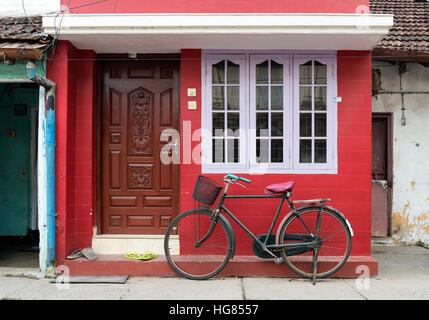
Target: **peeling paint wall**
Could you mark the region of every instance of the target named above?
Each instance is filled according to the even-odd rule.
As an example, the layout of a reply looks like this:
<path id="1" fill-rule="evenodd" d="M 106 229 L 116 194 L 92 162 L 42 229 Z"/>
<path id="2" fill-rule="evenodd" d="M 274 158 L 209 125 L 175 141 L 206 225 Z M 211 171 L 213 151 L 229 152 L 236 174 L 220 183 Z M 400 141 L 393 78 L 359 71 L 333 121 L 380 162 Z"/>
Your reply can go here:
<path id="1" fill-rule="evenodd" d="M 0 6 L 0 17 L 25 16 L 26 11 L 28 15 L 40 15 L 46 13 L 59 11 L 60 7 L 60 0 L 24 0 L 26 1 L 18 0 L 1 0 L 7 3 L 7 5 Z M 24 4 L 25 12 L 23 8 L 23 2 Z"/>
<path id="2" fill-rule="evenodd" d="M 429 245 L 429 67 L 418 63 L 393 63 L 381 61 L 373 61 L 372 68 L 374 72 L 380 75 L 380 83 L 373 83 L 373 89 L 378 87 L 378 93 L 373 96 L 373 112 L 387 112 L 392 113 L 393 180 L 392 195 L 392 238 L 396 243 L 409 244 L 414 244 L 419 241 Z M 403 113 L 406 120 L 405 126 L 401 125 L 402 111 L 402 105 L 405 109 Z"/>

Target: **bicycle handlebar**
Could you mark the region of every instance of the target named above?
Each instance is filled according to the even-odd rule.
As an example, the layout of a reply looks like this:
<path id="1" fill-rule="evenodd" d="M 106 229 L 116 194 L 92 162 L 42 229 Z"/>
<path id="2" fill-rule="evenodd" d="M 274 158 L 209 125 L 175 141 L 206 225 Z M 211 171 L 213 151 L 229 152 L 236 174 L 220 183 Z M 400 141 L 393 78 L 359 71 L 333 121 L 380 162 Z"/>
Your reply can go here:
<path id="1" fill-rule="evenodd" d="M 229 178 L 236 181 L 243 181 L 247 183 L 251 183 L 251 180 L 231 174 L 227 174 L 224 178 Z"/>

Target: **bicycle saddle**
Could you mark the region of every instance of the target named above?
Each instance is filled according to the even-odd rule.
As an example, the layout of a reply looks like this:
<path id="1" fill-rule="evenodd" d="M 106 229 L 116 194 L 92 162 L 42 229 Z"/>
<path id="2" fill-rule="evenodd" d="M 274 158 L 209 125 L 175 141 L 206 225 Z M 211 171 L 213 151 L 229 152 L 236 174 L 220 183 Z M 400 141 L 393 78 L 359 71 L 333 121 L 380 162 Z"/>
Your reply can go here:
<path id="1" fill-rule="evenodd" d="M 265 189 L 270 192 L 275 193 L 282 193 L 292 191 L 294 187 L 294 181 L 286 181 L 288 182 L 279 183 L 266 186 Z"/>

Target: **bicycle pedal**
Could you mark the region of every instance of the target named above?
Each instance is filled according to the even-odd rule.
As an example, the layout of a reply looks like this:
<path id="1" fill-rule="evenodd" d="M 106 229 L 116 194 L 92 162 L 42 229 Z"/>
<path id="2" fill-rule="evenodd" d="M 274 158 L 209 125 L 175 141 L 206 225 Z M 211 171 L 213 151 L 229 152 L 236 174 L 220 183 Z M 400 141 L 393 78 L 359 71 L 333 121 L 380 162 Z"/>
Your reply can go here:
<path id="1" fill-rule="evenodd" d="M 283 262 L 283 258 L 281 257 L 279 257 L 275 259 L 275 263 L 277 264 L 281 264 Z"/>

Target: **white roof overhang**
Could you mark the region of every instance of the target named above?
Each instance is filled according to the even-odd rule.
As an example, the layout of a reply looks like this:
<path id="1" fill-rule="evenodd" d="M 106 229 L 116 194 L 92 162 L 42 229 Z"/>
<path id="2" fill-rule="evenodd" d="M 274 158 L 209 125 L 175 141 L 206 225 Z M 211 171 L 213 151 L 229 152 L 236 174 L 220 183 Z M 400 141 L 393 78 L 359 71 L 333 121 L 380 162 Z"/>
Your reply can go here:
<path id="1" fill-rule="evenodd" d="M 183 48 L 222 49 L 285 49 L 308 50 L 371 50 L 388 32 L 393 23 L 393 15 L 367 14 L 304 14 L 300 13 L 264 14 L 234 13 L 236 14 L 67 14 L 62 17 L 43 16 L 43 27 L 45 32 L 53 36 L 57 31 L 59 40 L 70 40 L 78 49 L 91 49 L 99 53 L 118 53 L 133 52 L 146 53 L 179 52 Z"/>

